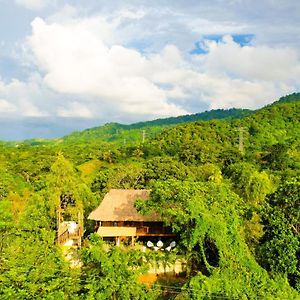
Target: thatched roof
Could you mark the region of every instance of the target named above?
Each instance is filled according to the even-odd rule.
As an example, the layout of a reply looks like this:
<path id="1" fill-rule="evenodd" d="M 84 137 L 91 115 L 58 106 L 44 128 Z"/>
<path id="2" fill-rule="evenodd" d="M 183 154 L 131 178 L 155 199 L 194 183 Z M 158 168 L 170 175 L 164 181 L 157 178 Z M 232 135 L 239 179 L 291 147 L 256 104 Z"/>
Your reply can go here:
<path id="1" fill-rule="evenodd" d="M 145 215 L 139 214 L 134 206 L 135 201 L 138 199 L 146 200 L 149 199 L 150 191 L 148 190 L 137 190 L 115 189 L 111 189 L 105 196 L 100 205 L 93 211 L 89 215 L 88 219 L 99 221 L 155 221 L 160 221 L 157 215 L 153 214 Z"/>

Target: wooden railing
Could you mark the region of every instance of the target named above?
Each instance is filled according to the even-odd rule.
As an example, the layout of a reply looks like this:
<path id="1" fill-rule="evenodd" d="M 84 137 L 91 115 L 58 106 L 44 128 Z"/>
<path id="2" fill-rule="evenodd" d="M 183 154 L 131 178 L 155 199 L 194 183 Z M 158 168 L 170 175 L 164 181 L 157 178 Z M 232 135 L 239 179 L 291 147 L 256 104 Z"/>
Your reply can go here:
<path id="1" fill-rule="evenodd" d="M 71 233 L 70 233 L 68 229 L 67 229 L 60 234 L 57 238 L 57 243 L 61 245 L 65 244 L 67 241 L 72 239 L 76 240 L 80 240 L 82 235 L 82 231 L 81 228 L 78 228 L 75 232 Z M 79 242 L 80 244 L 80 241 Z"/>
<path id="2" fill-rule="evenodd" d="M 145 234 L 149 233 L 149 227 L 148 226 L 144 226 L 142 227 L 138 227 L 137 230 L 137 234 Z"/>
<path id="3" fill-rule="evenodd" d="M 175 236 L 170 229 L 171 228 L 161 227 L 155 227 L 147 226 L 143 226 L 141 227 L 137 227 L 137 236 L 148 236 L 146 235 L 153 236 Z"/>
<path id="4" fill-rule="evenodd" d="M 57 242 L 58 244 L 63 245 L 70 237 L 70 235 L 68 229 L 66 230 L 57 237 Z"/>

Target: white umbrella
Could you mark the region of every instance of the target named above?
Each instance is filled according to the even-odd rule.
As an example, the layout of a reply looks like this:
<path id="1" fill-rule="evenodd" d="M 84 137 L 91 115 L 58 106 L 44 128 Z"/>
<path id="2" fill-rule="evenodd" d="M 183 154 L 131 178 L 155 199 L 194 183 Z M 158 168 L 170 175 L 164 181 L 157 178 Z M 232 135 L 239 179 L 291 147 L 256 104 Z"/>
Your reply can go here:
<path id="1" fill-rule="evenodd" d="M 163 243 L 160 239 L 157 243 L 157 247 L 161 248 L 162 246 L 163 248 Z"/>
<path id="2" fill-rule="evenodd" d="M 176 246 L 176 242 L 174 241 L 173 240 L 170 244 L 170 247 L 174 248 Z"/>
<path id="3" fill-rule="evenodd" d="M 147 247 L 151 248 L 152 247 L 155 245 L 150 241 L 147 242 Z"/>

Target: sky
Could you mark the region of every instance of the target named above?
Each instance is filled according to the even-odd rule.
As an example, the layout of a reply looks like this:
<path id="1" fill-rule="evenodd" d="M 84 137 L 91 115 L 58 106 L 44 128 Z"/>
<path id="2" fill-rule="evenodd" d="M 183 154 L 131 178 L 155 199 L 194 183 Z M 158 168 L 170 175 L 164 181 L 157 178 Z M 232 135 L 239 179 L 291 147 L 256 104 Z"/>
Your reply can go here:
<path id="1" fill-rule="evenodd" d="M 73 131 L 100 125 L 108 122 L 131 123 L 139 121 L 200 112 L 211 109 L 244 108 L 256 109 L 277 100 L 281 96 L 300 90 L 300 0 L 174 0 L 146 1 L 58 0 L 0 0 L 0 140 L 17 140 L 31 138 L 49 138 L 62 136 Z"/>

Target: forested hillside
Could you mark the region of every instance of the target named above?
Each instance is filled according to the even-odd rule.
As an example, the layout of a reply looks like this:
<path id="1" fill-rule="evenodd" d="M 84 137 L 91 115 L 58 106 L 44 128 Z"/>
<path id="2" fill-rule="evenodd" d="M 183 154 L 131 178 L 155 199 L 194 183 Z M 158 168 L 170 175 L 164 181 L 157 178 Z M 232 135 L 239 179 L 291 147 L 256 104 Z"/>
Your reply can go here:
<path id="1" fill-rule="evenodd" d="M 238 118 L 251 114 L 251 111 L 246 109 L 236 109 L 225 110 L 221 109 L 208 111 L 201 113 L 168 118 L 136 123 L 127 125 L 116 123 L 110 123 L 103 126 L 88 129 L 81 132 L 75 132 L 62 138 L 66 141 L 90 141 L 95 139 L 105 141 L 112 142 L 112 141 L 120 143 L 132 143 L 141 141 L 143 137 L 140 132 L 145 131 L 148 139 L 155 136 L 164 129 L 177 124 L 203 120 Z"/>
<path id="2" fill-rule="evenodd" d="M 71 135 L 53 143 L 1 143 L 0 181 L 0 299 L 176 299 L 202 299 L 300 299 L 300 121 L 300 94 L 294 94 L 282 98 L 273 104 L 251 113 L 246 110 L 215 111 L 210 113 L 128 125 L 111 124 Z M 155 211 L 180 236 L 176 254 L 186 262 L 187 270 L 182 283 L 168 293 L 163 284 L 145 285 L 136 280 L 140 274 L 145 272 L 153 260 L 174 260 L 163 253 L 143 253 L 132 248 L 107 247 L 93 232 L 94 224 L 87 219 L 88 214 L 97 206 L 107 191 L 112 188 L 132 189 L 151 188 L 151 199 L 147 202 L 138 201 L 136 205 L 142 213 Z M 55 244 L 57 225 L 56 213 L 58 203 L 62 197 L 83 210 L 85 229 L 83 246 L 76 255 L 82 265 L 78 268 L 70 268 L 60 248 Z M 70 217 L 75 216 L 77 211 L 70 210 Z M 142 130 L 147 137 L 142 141 Z"/>

